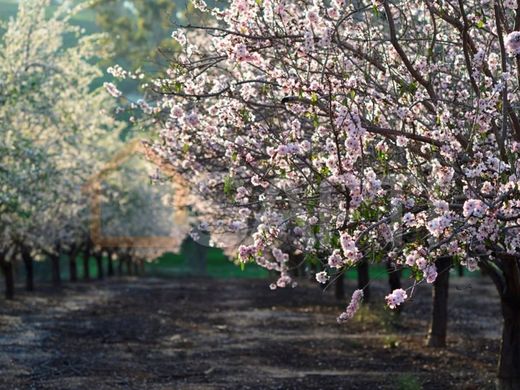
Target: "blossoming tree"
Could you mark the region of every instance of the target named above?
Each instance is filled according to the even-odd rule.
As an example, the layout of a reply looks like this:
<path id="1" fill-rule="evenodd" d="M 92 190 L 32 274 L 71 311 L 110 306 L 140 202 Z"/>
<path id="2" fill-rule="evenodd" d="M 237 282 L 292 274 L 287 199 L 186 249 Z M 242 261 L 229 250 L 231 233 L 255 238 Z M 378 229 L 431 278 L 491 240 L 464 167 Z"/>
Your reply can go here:
<path id="1" fill-rule="evenodd" d="M 96 168 L 118 144 L 117 137 L 120 124 L 113 119 L 108 110 L 113 104 L 109 95 L 101 88 L 91 91 L 91 82 L 103 74 L 92 62 L 95 57 L 104 53 L 100 35 L 83 36 L 78 28 L 70 25 L 70 18 L 82 8 L 74 8 L 72 2 L 63 2 L 49 16 L 48 12 L 49 0 L 20 1 L 18 15 L 9 21 L 0 42 L 0 134 L 2 141 L 0 157 L 0 182 L 2 187 L 0 201 L 0 261 L 7 283 L 7 297 L 13 297 L 12 263 L 21 253 L 28 272 L 28 288 L 32 286 L 32 257 L 42 253 L 53 259 L 53 281 L 59 284 L 59 252 L 85 238 L 75 233 L 85 224 L 87 201 L 80 188 Z M 75 37 L 74 45 L 64 45 L 66 35 Z"/>
<path id="2" fill-rule="evenodd" d="M 247 226 L 251 218 L 257 221 L 250 243 L 239 248 L 240 261 L 253 262 L 281 273 L 275 288 L 292 284 L 288 271 L 288 254 L 280 246 L 285 234 L 310 258 L 322 259 L 328 268 L 315 276 L 321 282 L 327 281 L 332 270 L 354 266 L 365 260 L 376 261 L 388 257 L 400 266 L 410 268 L 416 282 L 409 290 L 397 289 L 385 298 L 390 309 L 398 307 L 412 295 L 417 283 L 432 283 L 456 261 L 473 270 L 479 266 L 492 278 L 500 295 L 504 324 L 498 376 L 501 388 L 520 388 L 520 202 L 519 182 L 520 122 L 518 117 L 520 70 L 520 11 L 518 1 L 367 1 L 345 2 L 341 0 L 292 2 L 284 0 L 234 0 L 226 10 L 209 9 L 202 0 L 195 1 L 199 9 L 212 13 L 216 21 L 206 26 L 189 25 L 172 34 L 183 48 L 163 74 L 148 81 L 157 99 L 141 105 L 162 120 L 161 141 L 154 146 L 196 190 L 233 216 L 232 226 Z M 340 322 L 352 318 L 364 294 L 357 290 Z M 440 258 L 447 267 L 438 268 Z"/>

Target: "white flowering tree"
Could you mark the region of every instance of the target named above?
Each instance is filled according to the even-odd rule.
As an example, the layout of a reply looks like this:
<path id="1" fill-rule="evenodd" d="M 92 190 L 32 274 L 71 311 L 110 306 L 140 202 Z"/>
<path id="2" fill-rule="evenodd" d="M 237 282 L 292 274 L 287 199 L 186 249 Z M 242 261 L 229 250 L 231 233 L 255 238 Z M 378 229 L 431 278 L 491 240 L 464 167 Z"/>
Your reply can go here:
<path id="1" fill-rule="evenodd" d="M 93 63 L 95 58 L 106 52 L 101 44 L 101 35 L 83 36 L 78 28 L 70 25 L 70 18 L 82 9 L 68 1 L 63 2 L 49 15 L 49 0 L 20 1 L 18 15 L 9 21 L 0 42 L 0 132 L 2 152 L 0 156 L 0 184 L 2 188 L 0 202 L 0 260 L 7 280 L 7 296 L 12 297 L 12 263 L 20 252 L 29 270 L 32 255 L 43 254 L 53 258 L 53 281 L 59 283 L 59 254 L 85 238 L 80 234 L 76 234 L 86 222 L 87 197 L 80 190 L 85 181 L 118 145 L 117 138 L 120 126 L 107 111 L 113 103 L 104 89 L 91 90 L 91 83 L 103 74 Z M 74 37 L 73 43 L 64 44 L 65 36 Z"/>
<path id="2" fill-rule="evenodd" d="M 326 282 L 332 273 L 367 261 L 380 261 L 388 257 L 401 268 L 410 268 L 415 281 L 410 289 L 397 289 L 385 298 L 390 309 L 400 306 L 411 296 L 418 283 L 433 283 L 448 272 L 452 262 L 461 263 L 471 270 L 480 267 L 492 278 L 500 295 L 504 324 L 498 376 L 500 388 L 520 388 L 520 197 L 518 156 L 520 152 L 519 92 L 520 72 L 520 11 L 518 1 L 340 1 L 235 0 L 224 10 L 210 10 L 199 0 L 196 6 L 213 14 L 216 21 L 208 26 L 188 26 L 173 33 L 183 49 L 163 74 L 149 79 L 148 84 L 157 97 L 140 106 L 162 120 L 161 141 L 154 146 L 196 190 L 214 202 L 212 206 L 232 216 L 231 226 L 249 226 L 250 217 L 257 221 L 249 244 L 239 247 L 239 258 L 280 272 L 275 288 L 293 284 L 288 269 L 289 254 L 282 248 L 283 236 L 290 235 L 295 246 L 311 258 L 324 259 L 325 270 L 316 275 L 319 282 Z M 338 321 L 351 319 L 364 296 L 360 288 Z M 207 226 L 221 227 L 226 220 L 211 220 Z"/>

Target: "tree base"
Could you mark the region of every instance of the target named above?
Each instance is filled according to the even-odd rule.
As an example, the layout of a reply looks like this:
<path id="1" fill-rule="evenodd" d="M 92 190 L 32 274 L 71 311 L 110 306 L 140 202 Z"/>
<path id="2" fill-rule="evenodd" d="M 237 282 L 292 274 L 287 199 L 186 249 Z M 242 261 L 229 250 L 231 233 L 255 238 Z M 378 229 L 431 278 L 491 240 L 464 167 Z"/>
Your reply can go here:
<path id="1" fill-rule="evenodd" d="M 497 378 L 496 382 L 495 383 L 495 388 L 498 390 L 520 390 L 520 378 L 505 379 L 501 378 Z"/>
<path id="2" fill-rule="evenodd" d="M 446 339 L 444 336 L 432 335 L 428 335 L 428 336 L 425 343 L 427 347 L 438 348 L 445 348 L 446 346 Z"/>

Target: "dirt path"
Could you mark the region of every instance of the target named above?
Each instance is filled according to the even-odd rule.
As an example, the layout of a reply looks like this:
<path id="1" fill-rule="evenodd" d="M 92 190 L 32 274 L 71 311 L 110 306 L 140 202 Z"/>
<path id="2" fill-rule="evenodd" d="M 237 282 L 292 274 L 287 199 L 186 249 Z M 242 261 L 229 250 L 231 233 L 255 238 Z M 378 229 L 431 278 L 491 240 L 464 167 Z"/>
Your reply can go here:
<path id="1" fill-rule="evenodd" d="M 428 350 L 423 344 L 429 309 L 428 288 L 422 289 L 398 318 L 383 308 L 380 300 L 386 289 L 385 283 L 376 283 L 373 310 L 363 310 L 355 321 L 343 326 L 336 325 L 335 318 L 342 308 L 328 293 L 323 293 L 313 285 L 305 283 L 296 289 L 269 291 L 266 281 L 236 280 L 182 279 L 172 280 L 141 278 L 68 286 L 58 293 L 51 290 L 20 296 L 15 302 L 0 302 L 0 389 L 333 389 L 412 389 L 421 386 L 431 389 L 461 388 L 472 389 L 490 388 L 497 354 L 500 325 L 496 294 L 489 283 L 476 279 L 463 279 L 452 284 L 450 310 L 450 347 L 445 350 Z"/>

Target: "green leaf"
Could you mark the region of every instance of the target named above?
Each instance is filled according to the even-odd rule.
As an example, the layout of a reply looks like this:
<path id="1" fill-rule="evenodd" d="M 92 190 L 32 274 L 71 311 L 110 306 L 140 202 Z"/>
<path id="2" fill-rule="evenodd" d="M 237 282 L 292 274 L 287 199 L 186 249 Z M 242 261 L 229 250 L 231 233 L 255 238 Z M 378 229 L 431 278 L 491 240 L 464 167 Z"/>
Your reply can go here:
<path id="1" fill-rule="evenodd" d="M 234 190 L 234 183 L 232 177 L 228 176 L 226 176 L 224 180 L 224 193 L 226 196 L 230 196 L 233 194 Z"/>
<path id="2" fill-rule="evenodd" d="M 304 258 L 305 262 L 312 265 L 319 265 L 320 263 L 318 257 L 314 254 L 306 254 Z"/>
<path id="3" fill-rule="evenodd" d="M 311 95 L 311 104 L 314 106 L 316 106 L 318 102 L 318 96 L 314 91 Z"/>

